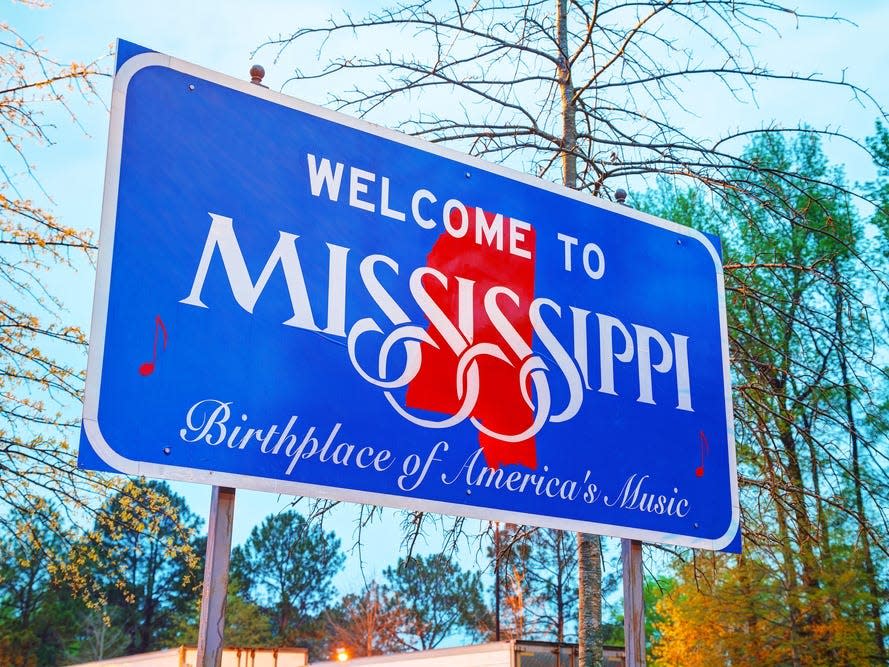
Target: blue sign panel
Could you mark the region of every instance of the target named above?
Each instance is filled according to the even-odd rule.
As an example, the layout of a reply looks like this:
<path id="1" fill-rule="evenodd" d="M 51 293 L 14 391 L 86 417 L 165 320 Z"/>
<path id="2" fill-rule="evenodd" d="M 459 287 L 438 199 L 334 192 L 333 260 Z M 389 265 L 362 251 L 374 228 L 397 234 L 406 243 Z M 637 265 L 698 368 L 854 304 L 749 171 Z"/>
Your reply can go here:
<path id="1" fill-rule="evenodd" d="M 738 507 L 722 272 L 718 250 L 708 238 L 692 230 L 387 130 L 155 53 L 137 53 L 123 63 L 116 76 L 84 417 L 82 463 L 135 474 L 426 510 L 706 548 L 723 548 L 737 533 Z"/>

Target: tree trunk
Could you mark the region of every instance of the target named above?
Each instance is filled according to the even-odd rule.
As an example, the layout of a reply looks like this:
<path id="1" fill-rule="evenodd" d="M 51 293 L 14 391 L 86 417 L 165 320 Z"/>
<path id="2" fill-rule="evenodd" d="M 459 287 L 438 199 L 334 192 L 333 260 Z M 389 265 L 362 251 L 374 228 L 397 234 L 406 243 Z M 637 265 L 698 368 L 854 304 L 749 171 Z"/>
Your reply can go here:
<path id="1" fill-rule="evenodd" d="M 786 463 L 784 469 L 790 483 L 790 489 L 786 492 L 792 499 L 792 510 L 796 525 L 797 541 L 801 562 L 802 582 L 805 588 L 813 592 L 822 587 L 815 568 L 816 558 L 813 550 L 814 534 L 806 504 L 805 483 L 799 461 L 799 456 L 795 438 L 791 430 L 792 413 L 786 404 L 786 399 L 782 399 L 782 412 L 785 416 L 783 423 L 778 423 L 779 438 L 786 456 Z"/>
<path id="2" fill-rule="evenodd" d="M 778 406 L 778 420 L 776 427 L 786 459 L 784 469 L 790 483 L 790 487 L 787 492 L 792 498 L 792 511 L 796 529 L 802 572 L 802 583 L 807 590 L 813 592 L 821 586 L 815 568 L 816 560 L 813 547 L 814 534 L 806 503 L 806 482 L 803 476 L 794 430 L 796 430 L 796 417 L 789 394 L 788 387 L 793 371 L 791 361 L 792 357 L 792 342 L 796 332 L 797 313 L 803 300 L 804 286 L 799 272 L 794 272 L 792 276 L 791 303 L 784 338 L 780 347 L 781 357 L 771 380 Z M 800 264 L 804 261 L 797 248 L 792 261 Z"/>
<path id="3" fill-rule="evenodd" d="M 845 334 L 842 286 L 838 284 L 836 291 L 836 324 L 841 375 L 845 404 L 845 408 L 851 447 L 852 479 L 855 492 L 856 511 L 860 535 L 866 582 L 870 595 L 869 607 L 874 629 L 874 636 L 879 664 L 889 664 L 885 643 L 885 638 L 881 615 L 881 592 L 871 551 L 863 498 L 859 452 L 859 442 L 856 419 L 854 414 L 852 390 L 849 382 L 848 363 L 845 351 Z M 839 270 L 834 259 L 835 280 L 839 281 Z"/>
<path id="4" fill-rule="evenodd" d="M 597 667 L 602 664 L 603 650 L 601 632 L 601 542 L 598 536 L 578 534 L 578 571 L 579 581 L 578 628 L 579 662 L 582 667 Z M 575 91 L 571 76 L 567 35 L 567 0 L 556 0 L 556 24 L 559 53 L 558 77 L 561 97 L 562 117 L 562 148 L 561 155 L 563 184 L 569 188 L 577 188 L 577 160 L 575 152 L 577 135 Z"/>
<path id="5" fill-rule="evenodd" d="M 802 415 L 804 439 L 809 451 L 810 471 L 815 499 L 816 518 L 818 527 L 820 548 L 822 561 L 832 562 L 832 551 L 829 525 L 821 492 L 821 483 L 820 464 L 817 454 L 816 444 L 812 435 L 811 415 Z M 813 405 L 811 409 L 813 414 L 817 412 L 817 406 Z"/>
<path id="6" fill-rule="evenodd" d="M 603 660 L 603 645 L 601 629 L 601 544 L 599 536 L 578 533 L 578 565 L 579 577 L 578 624 L 579 666 L 584 667 L 599 667 Z"/>
<path id="7" fill-rule="evenodd" d="M 773 493 L 778 521 L 779 537 L 781 546 L 782 562 L 788 599 L 788 608 L 791 656 L 792 667 L 802 667 L 802 661 L 800 653 L 801 633 L 801 619 L 799 593 L 799 588 L 796 575 L 796 568 L 793 556 L 793 552 L 790 546 L 791 542 L 787 525 L 787 515 L 782 504 L 782 499 L 777 497 L 779 495 L 776 489 Z"/>

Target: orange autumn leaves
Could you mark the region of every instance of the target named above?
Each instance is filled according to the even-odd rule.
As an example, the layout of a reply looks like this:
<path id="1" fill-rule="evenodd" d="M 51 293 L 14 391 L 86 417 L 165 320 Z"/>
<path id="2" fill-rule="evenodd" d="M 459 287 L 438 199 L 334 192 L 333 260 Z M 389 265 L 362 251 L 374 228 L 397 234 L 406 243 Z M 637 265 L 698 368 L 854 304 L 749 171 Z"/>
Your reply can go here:
<path id="1" fill-rule="evenodd" d="M 650 664 L 666 667 L 722 667 L 727 664 L 763 667 L 790 665 L 822 665 L 828 656 L 832 665 L 868 665 L 873 649 L 869 631 L 860 621 L 863 598 L 859 569 L 850 561 L 836 562 L 824 587 L 792 601 L 786 599 L 795 586 L 788 586 L 787 577 L 796 575 L 782 566 L 781 558 L 732 556 L 699 552 L 696 558 L 681 569 L 679 583 L 660 598 L 655 609 L 662 620 L 656 626 L 658 637 L 653 646 Z"/>

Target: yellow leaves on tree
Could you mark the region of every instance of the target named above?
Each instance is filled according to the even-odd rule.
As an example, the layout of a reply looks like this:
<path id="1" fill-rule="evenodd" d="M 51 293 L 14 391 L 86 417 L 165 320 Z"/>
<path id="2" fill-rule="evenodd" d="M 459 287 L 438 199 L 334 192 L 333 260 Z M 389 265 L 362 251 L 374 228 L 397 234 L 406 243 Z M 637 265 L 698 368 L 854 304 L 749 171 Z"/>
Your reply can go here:
<path id="1" fill-rule="evenodd" d="M 729 664 L 763 667 L 790 665 L 867 665 L 873 649 L 867 630 L 860 622 L 861 597 L 850 591 L 861 591 L 861 583 L 853 581 L 861 574 L 849 563 L 836 567 L 835 580 L 815 594 L 808 590 L 806 599 L 801 599 L 794 584 L 786 580 L 787 572 L 777 556 L 771 563 L 766 558 L 739 557 L 699 552 L 694 561 L 681 568 L 679 584 L 658 601 L 657 612 L 662 619 L 656 628 L 659 638 L 653 649 L 654 664 L 664 667 L 722 667 Z M 791 613 L 797 613 L 800 617 L 791 622 Z"/>

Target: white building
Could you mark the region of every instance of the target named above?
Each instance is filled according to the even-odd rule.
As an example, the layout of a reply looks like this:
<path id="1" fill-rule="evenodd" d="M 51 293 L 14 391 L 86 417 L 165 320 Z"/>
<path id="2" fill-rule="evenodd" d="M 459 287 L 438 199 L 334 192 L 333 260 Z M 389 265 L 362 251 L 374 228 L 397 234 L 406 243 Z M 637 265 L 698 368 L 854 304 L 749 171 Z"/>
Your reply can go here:
<path id="1" fill-rule="evenodd" d="M 360 658 L 350 658 L 344 653 L 339 660 L 312 663 L 310 667 L 416 667 L 577 667 L 577 645 L 512 640 L 462 647 L 430 650 Z M 305 667 L 308 663 L 307 648 L 227 648 L 224 653 L 221 667 Z M 71 667 L 198 667 L 195 647 L 183 647 L 80 664 Z M 606 647 L 604 667 L 624 667 L 624 652 L 622 648 Z"/>
<path id="2" fill-rule="evenodd" d="M 302 667 L 308 664 L 308 650 L 303 648 L 228 648 L 224 650 L 221 667 Z M 71 667 L 198 667 L 196 657 L 197 651 L 195 647 L 182 647 L 79 664 Z"/>
<path id="3" fill-rule="evenodd" d="M 576 645 L 559 645 L 552 643 L 514 640 L 488 643 L 479 645 L 368 657 L 337 660 L 311 664 L 311 667 L 404 667 L 578 667 Z M 606 647 L 604 667 L 624 667 L 624 652 L 622 648 Z"/>

